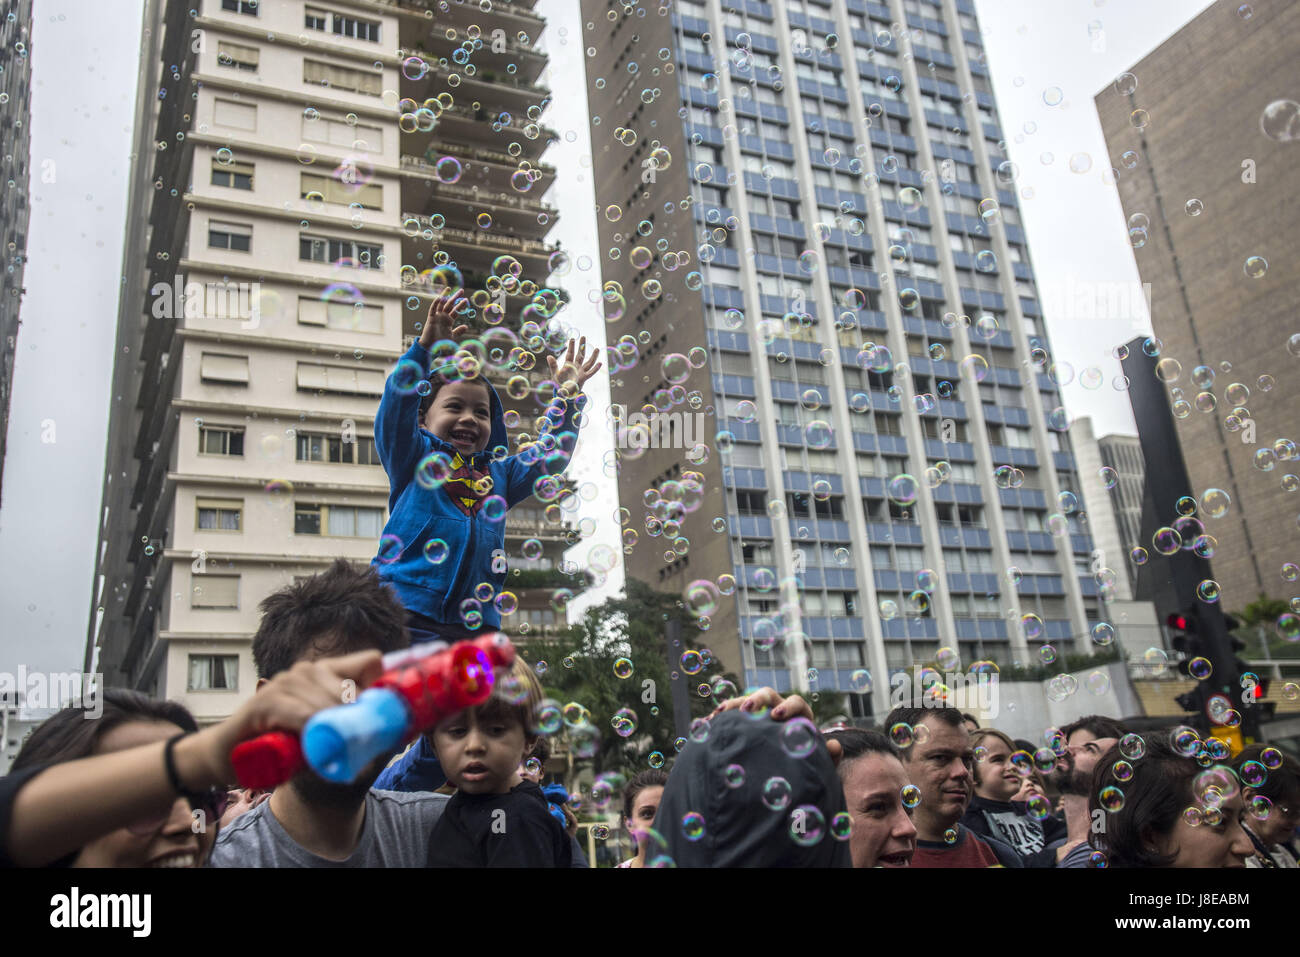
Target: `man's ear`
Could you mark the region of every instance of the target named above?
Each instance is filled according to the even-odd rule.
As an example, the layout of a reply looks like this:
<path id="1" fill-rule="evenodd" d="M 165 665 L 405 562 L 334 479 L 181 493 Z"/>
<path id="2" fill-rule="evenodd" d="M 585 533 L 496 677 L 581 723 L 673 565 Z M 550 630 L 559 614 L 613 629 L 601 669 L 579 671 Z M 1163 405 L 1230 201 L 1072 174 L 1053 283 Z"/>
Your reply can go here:
<path id="1" fill-rule="evenodd" d="M 257 680 L 255 687 L 255 692 L 261 690 L 267 684 L 269 679 L 260 676 Z"/>

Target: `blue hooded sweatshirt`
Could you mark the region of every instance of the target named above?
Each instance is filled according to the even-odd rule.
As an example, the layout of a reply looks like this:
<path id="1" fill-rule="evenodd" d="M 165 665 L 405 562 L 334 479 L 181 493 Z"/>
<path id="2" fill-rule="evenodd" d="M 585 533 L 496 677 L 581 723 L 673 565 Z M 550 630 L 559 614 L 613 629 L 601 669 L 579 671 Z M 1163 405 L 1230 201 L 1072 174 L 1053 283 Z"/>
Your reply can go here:
<path id="1" fill-rule="evenodd" d="M 371 562 L 382 579 L 394 587 L 405 609 L 438 622 L 464 628 L 461 606 L 481 582 L 491 583 L 495 599 L 505 582 L 505 512 L 481 507 L 467 512 L 430 467 L 436 452 L 445 464 L 454 460 L 457 449 L 421 426 L 419 412 L 422 396 L 412 388 L 414 379 L 428 377 L 432 355 L 416 341 L 387 379 L 375 421 L 375 445 L 390 482 L 389 515 L 378 554 Z M 584 395 L 566 403 L 559 398 L 546 413 L 553 427 L 533 445 L 516 455 L 506 456 L 508 441 L 502 405 L 494 389 L 484 380 L 490 395 L 491 431 L 485 450 L 471 457 L 468 466 L 491 477 L 490 495 L 503 497 L 506 510 L 533 494 L 536 480 L 566 469 L 576 438 L 575 416 L 585 404 Z M 500 628 L 500 613 L 492 599 L 480 603 L 482 631 Z M 426 546 L 436 538 L 446 542 L 446 558 L 436 564 L 425 557 Z M 557 403 L 566 404 L 561 415 Z"/>

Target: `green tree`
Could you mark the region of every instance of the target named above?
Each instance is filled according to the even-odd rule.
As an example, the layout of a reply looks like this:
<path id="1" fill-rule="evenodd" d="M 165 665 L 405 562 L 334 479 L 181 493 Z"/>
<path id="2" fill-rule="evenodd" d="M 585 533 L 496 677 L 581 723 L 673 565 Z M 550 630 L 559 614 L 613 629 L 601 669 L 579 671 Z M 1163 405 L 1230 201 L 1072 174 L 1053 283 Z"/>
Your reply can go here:
<path id="1" fill-rule="evenodd" d="M 676 595 L 657 592 L 637 580 L 628 579 L 624 597 L 615 598 L 587 610 L 581 622 L 554 637 L 531 638 L 522 645 L 522 653 L 539 673 L 545 693 L 562 706 L 575 702 L 587 710 L 598 737 L 594 754 L 582 760 L 596 773 L 617 770 L 628 775 L 648 767 L 648 755 L 657 750 L 669 761 L 676 753 L 666 631 L 669 620 L 681 622 L 681 648 L 672 649 L 675 664 L 686 651 L 706 651 L 708 634 L 699 632 Z M 716 704 L 713 695 L 701 696 L 696 689 L 720 679 L 738 688 L 736 676 L 723 673 L 719 664 L 706 655 L 707 664 L 689 677 L 692 716 L 705 716 Z M 613 728 L 613 717 L 624 708 L 635 716 L 636 730 L 624 738 Z M 616 675 L 614 665 L 622 657 L 633 664 L 627 678 Z"/>

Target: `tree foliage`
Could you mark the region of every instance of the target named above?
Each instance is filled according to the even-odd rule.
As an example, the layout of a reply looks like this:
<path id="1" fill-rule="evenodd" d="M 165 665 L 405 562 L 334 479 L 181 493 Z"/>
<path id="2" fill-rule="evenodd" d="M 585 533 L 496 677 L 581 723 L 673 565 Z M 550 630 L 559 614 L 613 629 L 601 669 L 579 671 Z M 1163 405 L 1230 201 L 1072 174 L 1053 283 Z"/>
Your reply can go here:
<path id="1" fill-rule="evenodd" d="M 657 592 L 641 582 L 628 579 L 624 597 L 614 598 L 587 610 L 581 622 L 558 635 L 528 639 L 522 646 L 523 654 L 539 673 L 545 693 L 562 706 L 575 702 L 586 709 L 600 739 L 592 757 L 583 759 L 595 773 L 614 770 L 630 775 L 648 767 L 649 754 L 657 750 L 669 761 L 676 752 L 671 683 L 669 679 L 667 625 L 670 620 L 681 622 L 681 647 L 672 649 L 675 669 L 682 673 L 681 656 L 688 651 L 707 651 L 707 633 L 700 632 L 675 595 Z M 713 695 L 701 696 L 696 689 L 722 678 L 738 689 L 740 681 L 733 675 L 723 673 L 719 664 L 705 653 L 706 664 L 696 673 L 688 676 L 692 717 L 707 715 L 716 704 Z M 616 713 L 625 708 L 635 715 L 636 730 L 626 738 L 618 734 L 611 723 Z M 615 674 L 614 664 L 621 657 L 632 662 L 632 673 L 624 679 Z"/>

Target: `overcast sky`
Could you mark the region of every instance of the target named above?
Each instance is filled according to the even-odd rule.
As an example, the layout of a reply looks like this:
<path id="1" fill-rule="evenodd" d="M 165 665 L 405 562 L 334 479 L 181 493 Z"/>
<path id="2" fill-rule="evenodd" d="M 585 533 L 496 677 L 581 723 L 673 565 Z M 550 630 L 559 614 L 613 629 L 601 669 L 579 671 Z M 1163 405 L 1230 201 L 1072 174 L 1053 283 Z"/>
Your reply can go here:
<path id="1" fill-rule="evenodd" d="M 112 368 L 141 22 L 140 0 L 38 0 L 33 31 L 32 211 L 0 523 L 0 670 L 79 670 L 87 632 Z M 1138 281 L 1115 189 L 1101 175 L 1108 166 L 1092 95 L 1207 6 L 1205 0 L 1151 0 L 1144 2 L 977 0 L 995 92 L 1020 186 L 1034 193 L 1021 201 L 1037 280 L 1046 292 L 1074 281 Z M 556 97 L 546 120 L 563 138 L 546 156 L 561 172 L 549 199 L 562 210 L 553 236 L 572 252 L 573 269 L 563 282 L 574 296 L 569 319 L 590 336 L 603 337 L 603 323 L 588 297 L 599 285 L 582 52 L 583 45 L 576 0 L 542 0 L 537 9 L 550 20 L 544 41 L 553 58 L 549 83 Z M 1062 390 L 1071 414 L 1093 416 L 1098 433 L 1133 430 L 1126 397 L 1110 386 L 1119 369 L 1109 350 L 1136 334 L 1128 323 L 1071 323 L 1047 311 L 1054 356 L 1077 370 L 1100 369 L 1101 387 L 1087 390 L 1077 378 Z M 584 505 L 580 515 L 595 521 L 595 536 L 570 554 L 581 562 L 597 543 L 619 548 L 614 501 L 607 491 Z M 609 489 L 600 464 L 610 438 L 600 426 L 585 431 L 573 472 L 580 481 Z M 595 423 L 601 423 L 609 401 L 606 381 L 592 387 Z M 1092 158 L 1088 173 L 1071 173 L 1068 161 L 1077 153 Z M 1062 102 L 1049 107 L 1042 94 L 1056 86 Z M 615 569 L 609 587 L 621 584 L 621 569 Z"/>

